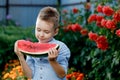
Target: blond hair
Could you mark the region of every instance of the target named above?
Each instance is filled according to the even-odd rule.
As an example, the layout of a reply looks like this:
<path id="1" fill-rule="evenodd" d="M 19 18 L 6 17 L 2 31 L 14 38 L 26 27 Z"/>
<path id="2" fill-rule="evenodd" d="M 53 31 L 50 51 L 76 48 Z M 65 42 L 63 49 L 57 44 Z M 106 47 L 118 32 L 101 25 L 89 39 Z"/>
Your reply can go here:
<path id="1" fill-rule="evenodd" d="M 59 13 L 56 8 L 50 7 L 44 7 L 46 8 L 42 8 L 39 13 L 37 19 L 40 19 L 45 21 L 54 23 L 54 27 L 56 28 L 59 27 Z"/>

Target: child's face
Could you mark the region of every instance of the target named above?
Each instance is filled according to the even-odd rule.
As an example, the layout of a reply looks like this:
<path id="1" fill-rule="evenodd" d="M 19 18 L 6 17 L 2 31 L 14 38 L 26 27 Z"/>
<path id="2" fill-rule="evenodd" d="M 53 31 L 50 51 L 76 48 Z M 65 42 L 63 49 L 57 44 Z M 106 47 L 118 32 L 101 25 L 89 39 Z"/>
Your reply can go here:
<path id="1" fill-rule="evenodd" d="M 36 38 L 40 41 L 39 42 L 43 43 L 47 43 L 48 42 L 58 33 L 58 29 L 55 29 L 53 26 L 55 25 L 52 23 L 43 21 L 43 20 L 38 19 L 36 23 L 35 34 Z"/>

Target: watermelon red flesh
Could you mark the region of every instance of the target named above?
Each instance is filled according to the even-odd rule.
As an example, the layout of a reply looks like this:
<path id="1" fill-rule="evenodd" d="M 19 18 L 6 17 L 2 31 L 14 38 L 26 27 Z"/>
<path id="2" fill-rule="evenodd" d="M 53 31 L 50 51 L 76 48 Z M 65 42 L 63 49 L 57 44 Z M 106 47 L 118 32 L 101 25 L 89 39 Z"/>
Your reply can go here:
<path id="1" fill-rule="evenodd" d="M 49 49 L 53 48 L 57 48 L 59 46 L 57 44 L 43 43 L 37 43 L 39 42 L 35 43 L 29 41 L 23 40 L 18 40 L 18 44 L 17 42 L 18 48 L 19 50 L 25 53 L 32 54 L 43 54 L 48 53 Z"/>

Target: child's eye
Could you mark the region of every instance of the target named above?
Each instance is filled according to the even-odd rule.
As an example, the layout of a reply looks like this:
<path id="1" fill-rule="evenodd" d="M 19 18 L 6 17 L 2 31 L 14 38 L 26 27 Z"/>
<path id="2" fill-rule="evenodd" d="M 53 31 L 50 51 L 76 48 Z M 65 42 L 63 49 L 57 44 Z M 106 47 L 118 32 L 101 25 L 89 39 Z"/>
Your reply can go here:
<path id="1" fill-rule="evenodd" d="M 46 34 L 47 32 L 47 34 L 51 32 L 47 31 L 45 31 Z"/>
<path id="2" fill-rule="evenodd" d="M 42 30 L 38 29 L 36 30 L 39 32 Z"/>

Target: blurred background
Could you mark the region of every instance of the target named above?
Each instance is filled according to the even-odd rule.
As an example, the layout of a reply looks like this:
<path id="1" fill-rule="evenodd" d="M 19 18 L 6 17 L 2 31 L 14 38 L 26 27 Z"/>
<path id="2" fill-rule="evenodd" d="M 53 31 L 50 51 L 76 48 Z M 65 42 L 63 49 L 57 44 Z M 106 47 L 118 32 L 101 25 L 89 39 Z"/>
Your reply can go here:
<path id="1" fill-rule="evenodd" d="M 18 59 L 14 52 L 14 44 L 16 40 L 22 39 L 29 40 L 35 42 L 37 41 L 34 35 L 34 29 L 36 21 L 36 18 L 41 8 L 48 6 L 51 6 L 57 8 L 60 14 L 60 29 L 59 33 L 55 38 L 61 41 L 62 41 L 70 48 L 71 52 L 71 56 L 69 61 L 69 65 L 68 72 L 66 76 L 68 80 L 120 80 L 120 26 L 120 0 L 0 0 L 0 79 L 3 80 L 30 80 L 26 78 L 22 72 L 20 64 Z"/>
<path id="2" fill-rule="evenodd" d="M 85 7 L 82 5 L 87 1 L 85 0 L 71 0 L 67 1 L 63 0 L 40 0 L 42 1 L 38 0 L 0 0 L 0 20 L 5 19 L 7 18 L 5 17 L 13 19 L 15 22 L 16 20 L 16 24 L 19 24 L 24 27 L 27 27 L 35 25 L 36 18 L 38 13 L 39 13 L 39 10 L 43 7 L 48 6 L 52 6 L 58 8 L 64 8 L 68 10 L 69 9 L 73 7 L 73 6 L 76 7 L 81 8 Z"/>

